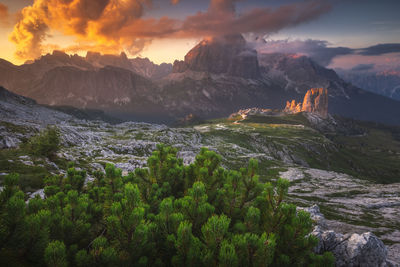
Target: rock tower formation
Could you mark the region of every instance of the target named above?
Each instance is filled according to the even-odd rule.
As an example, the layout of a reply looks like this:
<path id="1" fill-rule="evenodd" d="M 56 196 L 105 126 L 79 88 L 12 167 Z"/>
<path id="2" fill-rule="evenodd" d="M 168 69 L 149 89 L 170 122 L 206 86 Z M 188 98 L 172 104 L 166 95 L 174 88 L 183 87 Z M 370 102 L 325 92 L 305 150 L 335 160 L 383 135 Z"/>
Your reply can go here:
<path id="1" fill-rule="evenodd" d="M 312 88 L 306 92 L 306 94 L 302 103 L 298 103 L 294 100 L 290 101 L 292 102 L 287 101 L 286 106 L 283 112 L 290 113 L 308 112 L 317 114 L 325 118 L 328 116 L 328 90 L 324 88 Z"/>

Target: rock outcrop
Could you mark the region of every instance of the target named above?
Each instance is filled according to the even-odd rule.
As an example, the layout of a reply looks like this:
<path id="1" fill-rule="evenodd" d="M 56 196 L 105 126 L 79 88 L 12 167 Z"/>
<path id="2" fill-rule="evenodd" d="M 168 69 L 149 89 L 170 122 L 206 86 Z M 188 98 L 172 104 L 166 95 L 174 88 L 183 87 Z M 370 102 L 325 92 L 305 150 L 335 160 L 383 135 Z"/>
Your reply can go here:
<path id="1" fill-rule="evenodd" d="M 294 100 L 290 101 L 292 102 L 287 101 L 285 109 L 285 112 L 290 113 L 297 113 L 302 112 L 302 103 L 296 103 L 296 101 Z"/>
<path id="2" fill-rule="evenodd" d="M 327 118 L 328 114 L 328 90 L 324 88 L 312 88 L 306 92 L 306 94 L 302 103 L 298 103 L 294 100 L 290 101 L 292 102 L 287 101 L 286 106 L 284 110 L 287 113 L 294 113 L 305 112 L 314 113 L 319 115 L 324 118 Z"/>
<path id="3" fill-rule="evenodd" d="M 220 37 L 214 37 L 209 39 L 205 39 L 187 53 L 184 61 L 174 61 L 173 73 L 181 73 L 188 70 L 200 72 L 205 72 L 217 74 L 227 74 L 233 76 L 245 78 L 260 78 L 260 72 L 257 54 L 255 50 L 248 48 L 245 40 L 242 35 L 231 35 Z"/>
<path id="4" fill-rule="evenodd" d="M 229 119 L 236 119 L 239 117 L 243 118 L 241 119 L 246 119 L 248 115 L 249 116 L 253 116 L 256 115 L 265 116 L 276 115 L 280 114 L 271 109 L 253 108 L 249 108 L 245 109 L 242 109 L 237 112 L 233 113 L 229 116 Z"/>
<path id="5" fill-rule="evenodd" d="M 312 235 L 316 236 L 320 241 L 315 249 L 316 253 L 321 254 L 328 251 L 333 253 L 336 259 L 335 265 L 338 267 L 351 266 L 362 266 L 366 267 L 385 266 L 400 266 L 397 264 L 387 259 L 388 250 L 381 240 L 372 233 L 368 232 L 361 234 L 345 234 L 337 233 L 332 230 L 328 230 L 324 216 L 320 211 L 318 205 L 313 205 L 312 207 L 306 208 L 297 208 L 309 212 L 311 218 L 316 224 L 313 230 Z"/>

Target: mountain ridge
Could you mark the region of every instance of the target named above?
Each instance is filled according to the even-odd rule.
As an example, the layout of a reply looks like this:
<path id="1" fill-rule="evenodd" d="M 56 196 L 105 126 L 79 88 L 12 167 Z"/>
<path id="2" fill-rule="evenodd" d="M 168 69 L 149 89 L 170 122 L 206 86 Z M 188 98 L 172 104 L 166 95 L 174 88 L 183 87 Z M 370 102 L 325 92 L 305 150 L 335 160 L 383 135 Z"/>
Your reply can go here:
<path id="1" fill-rule="evenodd" d="M 300 101 L 309 88 L 326 88 L 329 92 L 329 113 L 340 115 L 362 120 L 369 120 L 392 124 L 400 124 L 400 102 L 362 90 L 341 79 L 334 70 L 324 68 L 307 57 L 293 54 L 259 54 L 247 45 L 243 37 L 239 35 L 203 40 L 188 53 L 184 61 L 177 61 L 173 65 L 158 65 L 160 76 L 155 75 L 155 64 L 146 59 L 128 59 L 126 55 L 101 55 L 89 52 L 85 58 L 76 55 L 70 56 L 58 51 L 44 56 L 30 64 L 18 66 L 0 62 L 0 84 L 19 94 L 31 97 L 43 104 L 52 105 L 69 105 L 79 108 L 100 108 L 128 120 L 147 120 L 149 116 L 163 123 L 192 114 L 205 119 L 226 116 L 237 110 L 251 106 L 258 107 L 277 108 L 288 99 Z M 149 68 L 139 67 L 148 64 Z"/>

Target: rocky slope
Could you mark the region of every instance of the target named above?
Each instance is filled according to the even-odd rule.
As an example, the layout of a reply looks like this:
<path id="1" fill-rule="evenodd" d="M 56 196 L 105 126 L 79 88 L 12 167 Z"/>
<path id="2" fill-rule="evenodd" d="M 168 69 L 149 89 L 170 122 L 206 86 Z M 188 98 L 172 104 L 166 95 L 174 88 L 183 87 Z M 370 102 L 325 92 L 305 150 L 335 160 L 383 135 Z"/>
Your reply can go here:
<path id="1" fill-rule="evenodd" d="M 341 159 L 336 154 L 332 159 L 326 155 L 339 149 L 335 143 L 317 130 L 309 123 L 316 118 L 307 119 L 300 114 L 289 115 L 277 121 L 265 122 L 252 120 L 250 115 L 245 121 L 236 123 L 232 121 L 208 122 L 186 128 L 171 128 L 164 125 L 131 122 L 113 125 L 99 121 L 91 121 L 79 120 L 69 115 L 38 105 L 32 100 L 13 94 L 2 88 L 0 92 L 0 134 L 3 146 L 16 148 L 20 142 L 36 133 L 47 124 L 56 124 L 61 131 L 63 147 L 57 156 L 66 161 L 74 161 L 77 166 L 88 170 L 88 180 L 92 179 L 93 170 L 103 171 L 104 163 L 109 162 L 122 169 L 125 174 L 145 164 L 147 158 L 155 148 L 157 142 L 175 146 L 180 149 L 179 155 L 187 164 L 193 161 L 200 148 L 205 146 L 221 154 L 224 166 L 237 169 L 247 162 L 249 158 L 257 158 L 259 162 L 260 178 L 265 181 L 273 180 L 280 176 L 291 180 L 290 201 L 302 206 L 310 206 L 317 203 L 326 217 L 326 228 L 321 230 L 322 241 L 327 244 L 341 243 L 337 253 L 341 253 L 344 264 L 362 262 L 356 255 L 381 255 L 370 262 L 385 262 L 385 247 L 372 235 L 363 233 L 372 232 L 384 241 L 387 246 L 389 259 L 399 261 L 400 235 L 399 231 L 400 197 L 400 182 L 395 182 L 388 185 L 380 184 L 343 173 L 312 168 L 318 158 L 332 164 Z M 17 149 L 0 149 L 0 178 L 10 171 L 18 171 L 38 164 L 52 173 L 58 173 L 63 171 L 60 163 L 42 159 L 36 159 Z M 44 193 L 39 186 L 34 193 L 32 184 L 24 189 L 33 192 L 31 196 Z M 396 150 L 397 143 L 391 143 L 391 150 L 400 155 L 400 149 Z M 342 234 L 328 235 L 328 228 Z M 276 119 L 276 117 L 263 117 L 263 119 Z M 374 250 L 368 250 L 372 245 Z M 332 235 L 334 240 L 328 239 Z M 383 253 L 373 254 L 377 251 Z M 381 168 L 378 173 L 383 173 Z M 5 141 L 10 139 L 14 142 Z"/>
<path id="2" fill-rule="evenodd" d="M 25 95 L 32 98 L 37 98 L 38 95 L 43 96 L 37 101 L 42 104 L 55 105 L 67 105 L 76 106 L 82 108 L 94 108 L 106 110 L 134 112 L 147 111 L 159 102 L 157 87 L 150 81 L 128 70 L 110 66 L 93 70 L 80 70 L 75 67 L 55 67 L 49 71 L 38 81 L 32 85 L 29 91 Z"/>

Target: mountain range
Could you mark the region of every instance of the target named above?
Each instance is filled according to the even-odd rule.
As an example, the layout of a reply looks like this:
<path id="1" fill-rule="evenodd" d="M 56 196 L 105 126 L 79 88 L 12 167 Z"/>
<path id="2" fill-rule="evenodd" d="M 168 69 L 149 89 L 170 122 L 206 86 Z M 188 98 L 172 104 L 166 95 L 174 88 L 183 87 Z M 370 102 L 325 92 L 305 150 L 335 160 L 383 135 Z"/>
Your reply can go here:
<path id="1" fill-rule="evenodd" d="M 369 91 L 389 97 L 400 101 L 400 70 L 393 70 L 363 71 L 355 69 L 346 70 L 342 69 L 336 69 L 336 72 L 345 80 L 359 87 Z"/>
<path id="2" fill-rule="evenodd" d="M 184 61 L 175 61 L 173 65 L 169 64 L 156 65 L 149 60 L 140 58 L 130 59 L 123 53 L 118 56 L 88 52 L 85 58 L 75 54 L 71 56 L 59 51 L 55 51 L 34 61 L 18 66 L 4 60 L 0 60 L 0 85 L 16 93 L 35 99 L 38 103 L 56 106 L 69 106 L 88 109 L 100 109 L 121 119 L 167 122 L 192 114 L 202 118 L 210 118 L 227 116 L 238 109 L 252 107 L 283 109 L 287 100 L 300 101 L 310 88 L 326 88 L 329 93 L 329 112 L 352 118 L 400 125 L 400 106 L 398 101 L 361 89 L 345 81 L 337 75 L 335 71 L 322 67 L 308 57 L 295 54 L 260 54 L 249 46 L 241 35 L 231 35 L 222 37 L 205 39 L 186 54 Z"/>

